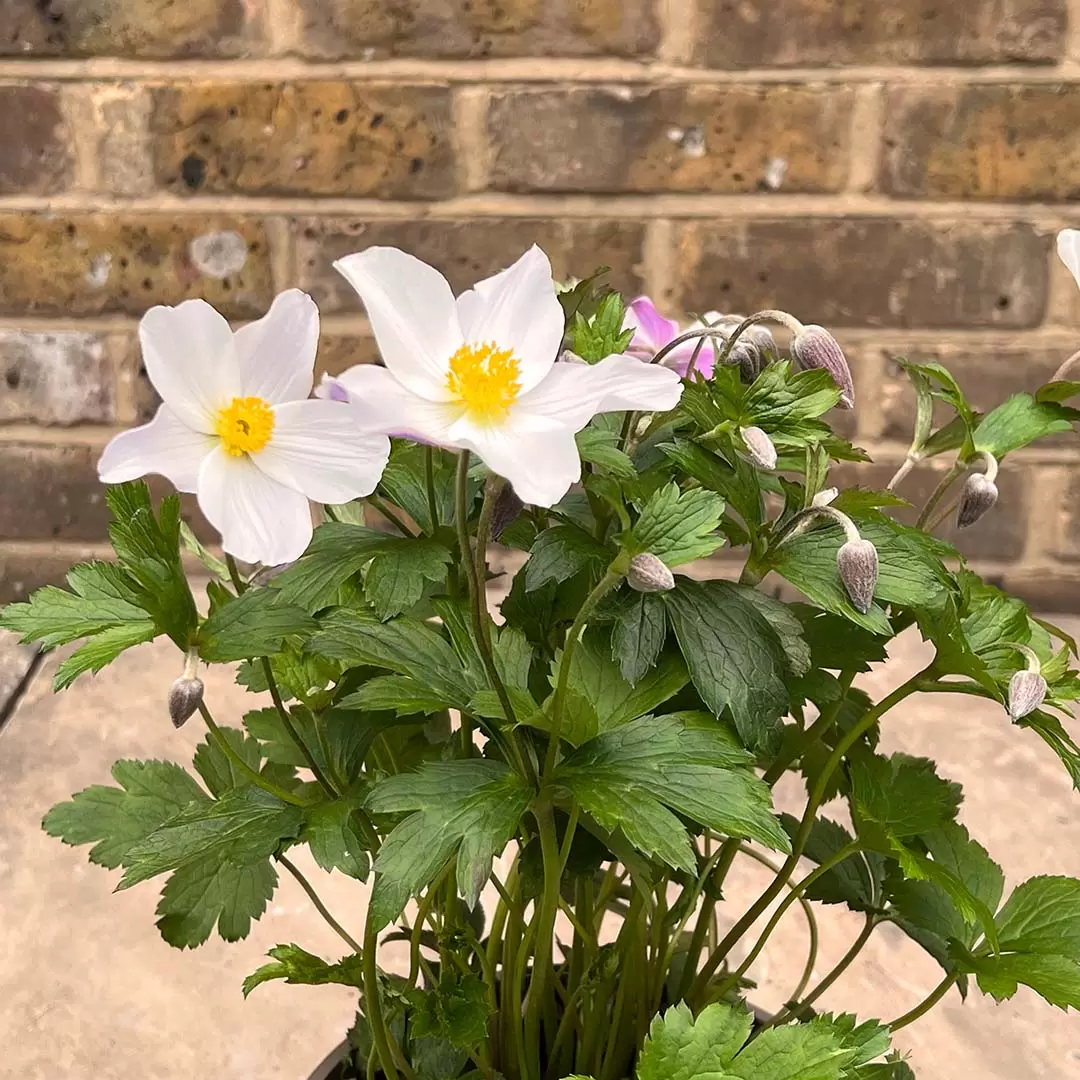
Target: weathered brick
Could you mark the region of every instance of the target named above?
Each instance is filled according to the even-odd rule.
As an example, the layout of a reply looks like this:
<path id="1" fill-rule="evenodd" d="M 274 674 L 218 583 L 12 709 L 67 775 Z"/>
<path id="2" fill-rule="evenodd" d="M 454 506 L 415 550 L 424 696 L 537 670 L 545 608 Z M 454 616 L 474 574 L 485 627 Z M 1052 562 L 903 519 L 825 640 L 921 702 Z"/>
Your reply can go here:
<path id="1" fill-rule="evenodd" d="M 0 448 L 0 472 L 3 497 L 0 501 L 0 539 L 44 539 L 105 540 L 109 514 L 103 498 L 104 489 L 96 476 L 96 462 L 99 452 L 95 447 L 80 446 L 2 444 Z"/>
<path id="2" fill-rule="evenodd" d="M 77 546 L 67 546 L 57 549 L 43 544 L 39 550 L 29 551 L 22 549 L 12 552 L 0 545 L 0 605 L 24 601 L 33 592 L 46 585 L 63 585 L 66 574 L 73 564 L 94 559 L 98 554 L 91 548 L 81 548 Z"/>
<path id="3" fill-rule="evenodd" d="M 638 56 L 654 52 L 660 38 L 652 3 L 642 0 L 423 0 L 302 0 L 304 48 L 307 54 L 323 58 L 394 56 L 441 57 L 567 56 L 594 55 Z"/>
<path id="4" fill-rule="evenodd" d="M 1046 565 L 1033 567 L 1009 568 L 1000 580 L 986 579 L 1022 600 L 1035 612 L 1052 615 L 1056 613 L 1074 613 L 1080 610 L 1080 579 L 1074 569 L 1064 570 L 1059 566 Z"/>
<path id="5" fill-rule="evenodd" d="M 271 84 L 204 83 L 156 90 L 152 121 L 155 169 L 159 182 L 179 194 L 212 193 L 345 195 L 396 198 L 434 198 L 452 194 L 456 185 L 450 139 L 450 95 L 447 86 L 398 84 L 386 86 L 336 81 Z"/>
<path id="6" fill-rule="evenodd" d="M 379 358 L 379 352 L 374 340 L 371 336 L 324 334 L 320 341 L 315 370 L 316 374 L 316 383 L 322 373 L 334 375 L 358 364 L 375 363 Z"/>
<path id="7" fill-rule="evenodd" d="M 273 295 L 268 244 L 261 221 L 214 216 L 180 217 L 155 215 L 55 214 L 0 214 L 0 312 L 7 314 L 93 315 L 117 312 L 139 315 L 154 304 L 175 304 L 187 298 L 201 297 L 231 316 L 252 317 L 263 314 Z"/>
<path id="8" fill-rule="evenodd" d="M 516 191 L 751 192 L 755 191 L 832 192 L 842 189 L 847 176 L 847 152 L 853 96 L 851 88 L 774 85 L 552 90 L 547 88 L 512 89 L 494 94 L 486 124 L 494 147 L 490 184 L 498 190 Z"/>
<path id="9" fill-rule="evenodd" d="M 52 193 L 63 189 L 70 181 L 73 163 L 67 140 L 69 135 L 61 113 L 59 95 L 55 89 L 43 86 L 0 86 L 0 194 L 21 192 Z"/>
<path id="10" fill-rule="evenodd" d="M 957 529 L 953 514 L 934 531 L 936 535 L 954 545 L 965 557 L 974 559 L 1013 560 L 1023 555 L 1026 542 L 1032 471 L 1027 468 L 1006 463 L 999 472 L 997 483 L 1000 494 L 998 504 L 976 525 L 963 530 Z M 921 510 L 938 484 L 948 463 L 943 459 L 933 463 L 927 463 L 910 473 L 897 487 L 896 493 L 911 502 L 913 506 L 892 509 L 888 513 L 903 524 L 914 525 Z M 828 483 L 842 488 L 857 486 L 878 490 L 884 489 L 896 471 L 897 465 L 840 463 L 831 469 Z M 935 515 L 944 510 L 960 492 L 959 480 L 947 500 L 941 503 Z"/>
<path id="11" fill-rule="evenodd" d="M 300 286 L 312 293 L 323 312 L 343 311 L 360 313 L 360 301 L 346 281 L 331 268 L 335 258 L 376 245 L 398 246 L 440 269 L 457 293 L 510 264 L 535 242 L 550 256 L 556 277 L 584 276 L 600 265 L 611 267 L 610 285 L 632 295 L 641 290 L 640 267 L 644 229 L 640 222 L 567 218 L 559 219 L 507 218 L 376 220 L 329 218 L 306 218 L 294 222 Z"/>
<path id="12" fill-rule="evenodd" d="M 1049 236 L 1024 224 L 988 224 L 867 218 L 803 219 L 686 223 L 681 229 L 676 260 L 682 289 L 682 306 L 689 310 L 756 310 L 781 307 L 803 320 L 833 326 L 924 327 L 928 328 L 993 326 L 1022 329 L 1040 324 L 1047 302 Z"/>
<path id="13" fill-rule="evenodd" d="M 993 85 L 894 88 L 887 97 L 885 150 L 879 186 L 887 193 L 903 197 L 1069 200 L 1080 197 L 1080 87 L 1069 85 Z"/>
<path id="14" fill-rule="evenodd" d="M 833 66 L 855 64 L 986 64 L 1010 62 L 1050 63 L 1064 56 L 1068 0 L 963 0 L 950 4 L 935 0 L 698 0 L 697 62 L 705 66 L 725 68 Z"/>
<path id="15" fill-rule="evenodd" d="M 69 424 L 87 422 L 108 422 L 114 419 L 114 398 L 112 376 L 102 336 L 79 332 L 38 333 L 0 330 L 0 423 L 29 422 L 44 424 Z"/>
<path id="16" fill-rule="evenodd" d="M 255 29 L 246 27 L 246 12 L 255 8 L 241 0 L 0 0 L 0 55 L 103 55 L 156 57 L 229 56 L 241 54 Z"/>
<path id="17" fill-rule="evenodd" d="M 71 127 L 79 133 L 81 165 L 81 184 L 90 189 L 121 196 L 151 194 L 155 187 L 149 141 L 150 92 L 142 85 L 103 83 L 99 84 L 77 84 L 65 88 L 65 105 Z"/>
<path id="18" fill-rule="evenodd" d="M 1074 474 L 1067 483 L 1060 511 L 1060 527 L 1058 531 L 1057 554 L 1060 558 L 1073 562 L 1080 560 L 1080 477 L 1074 467 Z"/>
<path id="19" fill-rule="evenodd" d="M 976 411 L 984 413 L 996 407 L 1013 394 L 1024 392 L 1032 393 L 1050 379 L 1067 354 L 1060 349 L 989 344 L 983 346 L 943 345 L 928 349 L 882 350 L 886 360 L 886 378 L 880 388 L 879 396 L 884 420 L 881 437 L 907 442 L 912 436 L 915 413 L 915 395 L 909 380 L 894 358 L 897 354 L 915 363 L 940 363 L 953 374 Z M 1075 434 L 1066 433 L 1040 441 L 1040 445 L 1075 443 Z M 954 413 L 942 403 L 934 410 L 937 423 L 947 422 Z"/>

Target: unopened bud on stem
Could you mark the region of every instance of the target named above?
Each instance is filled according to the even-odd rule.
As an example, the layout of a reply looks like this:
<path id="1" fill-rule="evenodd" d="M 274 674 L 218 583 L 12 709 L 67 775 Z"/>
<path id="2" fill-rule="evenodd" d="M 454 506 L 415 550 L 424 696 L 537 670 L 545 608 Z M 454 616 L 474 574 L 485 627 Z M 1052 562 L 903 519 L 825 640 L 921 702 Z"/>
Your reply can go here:
<path id="1" fill-rule="evenodd" d="M 179 728 L 193 715 L 203 701 L 204 683 L 195 675 L 199 655 L 193 648 L 187 655 L 184 672 L 171 686 L 168 698 L 168 710 L 175 728 Z"/>
<path id="2" fill-rule="evenodd" d="M 839 344 L 831 333 L 821 326 L 810 324 L 802 327 L 792 338 L 791 351 L 799 367 L 803 369 L 823 368 L 830 374 L 840 391 L 839 406 L 849 409 L 854 407 L 854 387 L 848 363 Z"/>
<path id="3" fill-rule="evenodd" d="M 759 427 L 753 426 L 740 429 L 740 434 L 746 447 L 746 458 L 759 469 L 768 470 L 774 469 L 777 463 L 777 452 L 775 446 L 767 433 Z"/>
<path id="4" fill-rule="evenodd" d="M 837 568 L 840 579 L 854 607 L 863 615 L 868 612 L 873 601 L 878 575 L 878 556 L 875 546 L 868 540 L 859 538 L 846 541 L 839 549 L 837 555 Z"/>
<path id="5" fill-rule="evenodd" d="M 675 580 L 671 570 L 656 556 L 650 553 L 640 553 L 631 559 L 627 577 L 627 581 L 631 588 L 643 593 L 665 592 L 674 588 Z"/>
<path id="6" fill-rule="evenodd" d="M 985 473 L 971 473 L 965 481 L 960 498 L 957 517 L 957 524 L 960 529 L 972 526 L 987 513 L 997 502 L 999 493 L 995 482 L 999 466 L 993 455 L 984 451 L 981 455 L 985 463 Z"/>
<path id="7" fill-rule="evenodd" d="M 1041 706 L 1048 692 L 1048 686 L 1045 678 L 1041 673 L 1041 661 L 1031 648 L 1025 645 L 1013 643 L 1004 643 L 1009 647 L 1023 654 L 1027 662 L 1026 669 L 1017 672 L 1011 677 L 1008 693 L 1008 710 L 1011 720 L 1016 721 L 1030 714 Z"/>
<path id="8" fill-rule="evenodd" d="M 491 535 L 493 540 L 498 541 L 503 533 L 517 518 L 525 506 L 523 501 L 518 497 L 509 484 L 504 484 L 496 497 L 492 514 Z"/>
<path id="9" fill-rule="evenodd" d="M 830 505 L 838 496 L 839 492 L 836 487 L 831 487 L 820 490 L 813 498 L 812 503 L 812 507 L 822 507 Z"/>

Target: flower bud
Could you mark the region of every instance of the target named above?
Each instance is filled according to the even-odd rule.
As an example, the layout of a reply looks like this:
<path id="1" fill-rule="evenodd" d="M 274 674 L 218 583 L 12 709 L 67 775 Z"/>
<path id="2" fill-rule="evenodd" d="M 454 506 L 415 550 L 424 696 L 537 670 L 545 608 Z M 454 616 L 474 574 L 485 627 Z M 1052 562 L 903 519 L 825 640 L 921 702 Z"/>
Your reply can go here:
<path id="1" fill-rule="evenodd" d="M 974 524 L 996 504 L 999 495 L 997 485 L 983 473 L 971 473 L 965 482 L 960 499 L 957 518 L 958 528 L 966 528 Z"/>
<path id="2" fill-rule="evenodd" d="M 840 345 L 829 331 L 819 325 L 805 325 L 792 338 L 791 351 L 799 367 L 803 369 L 819 368 L 828 371 L 840 391 L 839 407 L 850 409 L 854 407 L 854 388 L 849 366 Z"/>
<path id="3" fill-rule="evenodd" d="M 830 505 L 838 496 L 839 492 L 837 487 L 832 487 L 820 490 L 813 498 L 811 505 L 815 507 L 821 507 Z"/>
<path id="4" fill-rule="evenodd" d="M 878 555 L 873 543 L 864 539 L 852 539 L 842 544 L 837 554 L 837 568 L 840 579 L 854 607 L 861 613 L 866 615 L 872 603 L 878 575 Z"/>
<path id="5" fill-rule="evenodd" d="M 509 484 L 504 484 L 496 498 L 492 514 L 491 535 L 494 540 L 498 541 L 502 534 L 517 518 L 524 507 L 523 501 L 518 497 Z"/>
<path id="6" fill-rule="evenodd" d="M 169 713 L 175 728 L 180 728 L 194 713 L 202 702 L 204 691 L 204 685 L 201 679 L 194 677 L 182 676 L 173 683 L 169 693 L 168 702 Z"/>
<path id="7" fill-rule="evenodd" d="M 740 380 L 746 384 L 752 384 L 759 374 L 763 365 L 761 352 L 756 345 L 741 338 L 735 342 L 728 356 L 728 362 L 739 366 Z"/>
<path id="8" fill-rule="evenodd" d="M 1010 681 L 1008 696 L 1008 709 L 1010 718 L 1015 722 L 1040 707 L 1046 696 L 1048 689 L 1046 680 L 1038 671 L 1022 670 L 1015 673 Z"/>
<path id="9" fill-rule="evenodd" d="M 777 451 L 769 435 L 759 427 L 752 426 L 741 429 L 740 433 L 747 450 L 746 458 L 759 469 L 768 470 L 774 469 L 777 463 Z"/>
<path id="10" fill-rule="evenodd" d="M 671 571 L 658 557 L 650 553 L 643 553 L 632 557 L 627 575 L 627 583 L 636 591 L 644 593 L 665 592 L 674 588 L 675 580 Z"/>

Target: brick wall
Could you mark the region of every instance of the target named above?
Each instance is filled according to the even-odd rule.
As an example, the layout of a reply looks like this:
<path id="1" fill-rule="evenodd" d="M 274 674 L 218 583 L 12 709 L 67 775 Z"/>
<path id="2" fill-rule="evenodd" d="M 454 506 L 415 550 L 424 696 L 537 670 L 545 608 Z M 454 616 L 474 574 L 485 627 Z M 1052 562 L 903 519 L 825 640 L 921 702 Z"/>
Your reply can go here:
<path id="1" fill-rule="evenodd" d="M 892 355 L 943 359 L 982 407 L 1045 378 L 1080 342 L 1080 293 L 1051 254 L 1055 231 L 1080 222 L 1080 0 L 360 0 L 0 0 L 0 600 L 19 596 L 103 544 L 105 515 L 93 468 L 97 451 L 113 431 L 148 416 L 155 404 L 141 370 L 132 332 L 146 307 L 201 295 L 240 321 L 262 313 L 276 290 L 298 284 L 314 293 L 325 315 L 321 365 L 333 371 L 375 354 L 358 302 L 329 269 L 334 257 L 372 243 L 396 243 L 439 265 L 459 288 L 503 265 L 536 239 L 562 274 L 608 263 L 621 289 L 649 291 L 669 311 L 781 306 L 837 329 L 852 358 L 860 407 L 841 422 L 881 463 L 861 479 L 882 483 L 906 446 L 912 409 Z M 996 513 L 962 542 L 980 566 L 1047 608 L 1080 607 L 1080 481 L 1073 435 L 1009 458 Z M 917 498 L 936 478 L 917 473 L 905 488 Z"/>

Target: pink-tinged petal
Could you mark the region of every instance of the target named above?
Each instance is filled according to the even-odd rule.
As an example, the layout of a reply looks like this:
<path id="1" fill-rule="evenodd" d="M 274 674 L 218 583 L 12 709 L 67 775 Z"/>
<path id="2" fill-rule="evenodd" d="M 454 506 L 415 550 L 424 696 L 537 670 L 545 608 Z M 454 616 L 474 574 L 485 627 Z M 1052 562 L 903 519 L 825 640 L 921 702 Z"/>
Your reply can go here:
<path id="1" fill-rule="evenodd" d="M 448 432 L 458 412 L 454 407 L 418 396 L 400 383 L 388 369 L 371 364 L 356 365 L 338 376 L 325 379 L 318 392 L 320 397 L 334 396 L 337 400 L 344 393 L 349 404 L 358 410 L 358 421 L 368 433 L 377 432 L 441 446 L 452 446 Z"/>
<path id="2" fill-rule="evenodd" d="M 228 553 L 246 562 L 274 566 L 293 561 L 303 553 L 310 542 L 313 530 L 309 503 L 305 496 L 279 483 L 260 470 L 248 455 L 232 456 L 219 446 L 203 460 L 198 483 L 198 502 L 205 516 L 221 535 L 223 548 Z"/>
<path id="3" fill-rule="evenodd" d="M 1059 232 L 1057 236 L 1057 253 L 1076 281 L 1080 286 L 1080 230 L 1066 229 Z"/>
<path id="4" fill-rule="evenodd" d="M 195 492 L 202 460 L 217 446 L 217 438 L 191 429 L 172 413 L 167 405 L 162 405 L 149 423 L 117 435 L 108 443 L 98 463 L 98 473 L 102 482 L 109 484 L 122 483 L 152 474 L 165 476 L 179 492 Z"/>
<path id="5" fill-rule="evenodd" d="M 474 429 L 462 445 L 474 451 L 492 471 L 505 478 L 522 502 L 548 508 L 559 502 L 581 475 L 581 463 L 573 433 L 569 428 L 525 435 L 508 427 Z"/>
<path id="6" fill-rule="evenodd" d="M 389 439 L 384 435 L 373 435 L 363 430 L 359 410 L 351 405 L 322 400 L 306 400 L 285 403 L 276 407 L 273 433 L 269 444 L 252 458 L 256 465 L 273 479 L 322 504 L 339 504 L 369 495 L 376 487 L 388 460 L 390 449 Z"/>
<path id="7" fill-rule="evenodd" d="M 648 297 L 642 296 L 634 300 L 627 309 L 624 319 L 623 329 L 635 329 L 635 335 L 631 342 L 629 351 L 634 354 L 642 353 L 652 355 L 680 334 L 679 324 L 662 316 Z"/>
<path id="8" fill-rule="evenodd" d="M 301 290 L 293 289 L 279 294 L 264 317 L 238 330 L 234 337 L 243 396 L 258 396 L 271 404 L 304 399 L 310 395 L 319 335 L 319 312 L 314 300 Z"/>
<path id="9" fill-rule="evenodd" d="M 519 363 L 521 392 L 527 392 L 541 381 L 556 360 L 564 332 L 565 318 L 557 297 L 548 256 L 535 244 L 509 268 L 477 285 L 458 300 L 458 312 L 463 336 L 469 344 L 493 342 L 501 348 L 512 350 Z"/>
<path id="10" fill-rule="evenodd" d="M 451 397 L 447 381 L 449 359 L 463 343 L 454 297 L 449 285 L 438 271 L 410 255 L 395 248 L 373 247 L 337 261 L 334 266 L 358 292 L 365 306 L 383 361 L 396 378 L 416 394 L 433 401 L 445 401 Z"/>
<path id="11" fill-rule="evenodd" d="M 164 402 L 177 417 L 190 428 L 207 433 L 213 433 L 215 413 L 241 393 L 240 371 L 231 330 L 223 316 L 203 300 L 188 300 L 175 307 L 158 306 L 150 309 L 140 322 L 139 335 L 144 363 L 150 380 Z"/>

